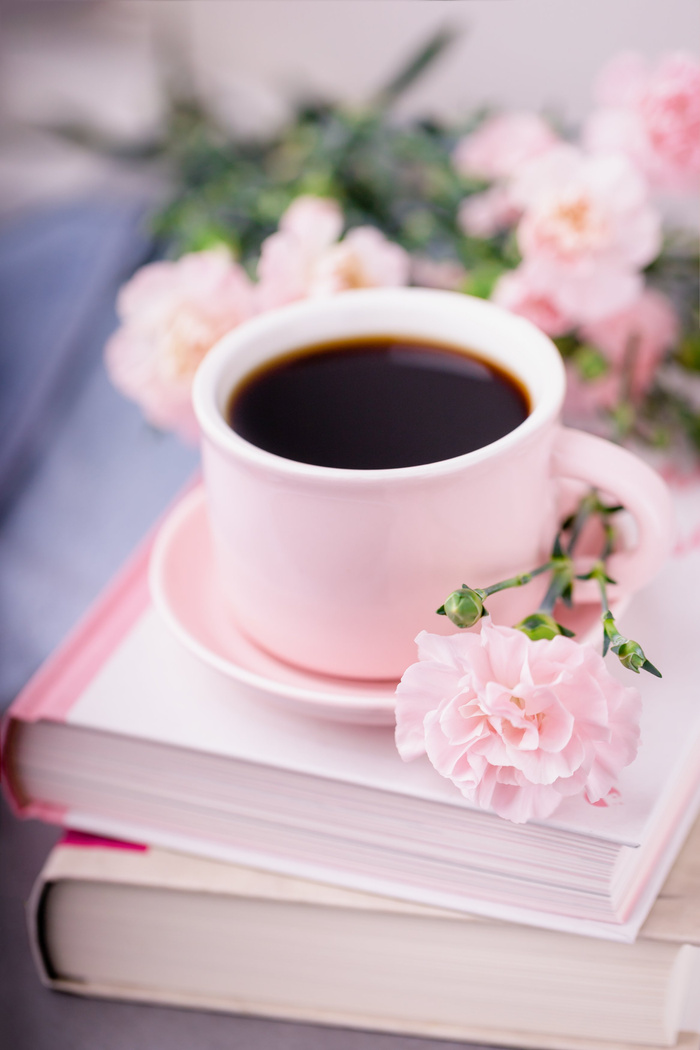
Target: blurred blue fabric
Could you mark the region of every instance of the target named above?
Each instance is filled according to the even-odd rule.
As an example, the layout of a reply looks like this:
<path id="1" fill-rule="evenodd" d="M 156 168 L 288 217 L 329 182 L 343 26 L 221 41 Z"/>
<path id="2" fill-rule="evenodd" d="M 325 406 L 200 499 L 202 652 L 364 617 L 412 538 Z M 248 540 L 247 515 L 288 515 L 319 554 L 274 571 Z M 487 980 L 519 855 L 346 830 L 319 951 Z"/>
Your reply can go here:
<path id="1" fill-rule="evenodd" d="M 172 437 L 149 429 L 138 409 L 112 389 L 101 360 L 105 341 L 117 323 L 113 305 L 120 284 L 154 252 L 147 232 L 143 204 L 131 202 L 94 200 L 17 217 L 0 230 L 0 707 L 6 706 L 45 657 L 57 645 L 196 468 L 199 454 Z"/>

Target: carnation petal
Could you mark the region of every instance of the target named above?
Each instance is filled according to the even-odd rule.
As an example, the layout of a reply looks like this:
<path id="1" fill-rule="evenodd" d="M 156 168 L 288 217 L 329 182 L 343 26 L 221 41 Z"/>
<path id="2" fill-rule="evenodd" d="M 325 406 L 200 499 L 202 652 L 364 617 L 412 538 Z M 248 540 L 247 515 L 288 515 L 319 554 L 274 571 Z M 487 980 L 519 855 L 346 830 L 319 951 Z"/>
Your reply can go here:
<path id="1" fill-rule="evenodd" d="M 340 206 L 336 200 L 329 198 L 322 198 L 309 195 L 303 195 L 296 198 L 289 206 L 279 221 L 279 229 L 294 236 L 309 255 L 319 255 L 339 239 L 343 226 L 343 215 Z"/>
<path id="2" fill-rule="evenodd" d="M 437 772 L 451 780 L 466 798 L 515 822 L 548 817 L 563 797 L 580 794 L 595 802 L 608 795 L 623 767 L 633 760 L 638 746 L 641 703 L 637 690 L 623 687 L 608 671 L 599 652 L 560 636 L 534 642 L 522 632 L 486 621 L 476 633 L 445 636 L 419 635 L 419 660 L 405 674 L 397 692 L 397 746 L 405 759 L 425 752 Z"/>

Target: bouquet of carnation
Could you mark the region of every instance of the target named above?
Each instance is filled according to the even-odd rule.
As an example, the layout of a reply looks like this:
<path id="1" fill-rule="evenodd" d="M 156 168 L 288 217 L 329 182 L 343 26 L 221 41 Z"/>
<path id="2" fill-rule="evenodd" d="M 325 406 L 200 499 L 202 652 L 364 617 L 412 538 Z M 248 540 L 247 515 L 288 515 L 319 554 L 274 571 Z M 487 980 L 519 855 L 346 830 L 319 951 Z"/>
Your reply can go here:
<path id="1" fill-rule="evenodd" d="M 556 341 L 569 371 L 568 419 L 616 439 L 668 450 L 677 457 L 700 450 L 698 291 L 698 244 L 686 231 L 663 228 L 661 205 L 671 195 L 697 195 L 700 176 L 700 65 L 690 56 L 671 53 L 650 66 L 639 56 L 623 53 L 601 72 L 594 90 L 595 107 L 576 134 L 565 133 L 534 112 L 468 114 L 458 127 L 423 121 L 404 126 L 391 120 L 391 105 L 450 41 L 443 33 L 360 112 L 321 103 L 301 105 L 295 117 L 268 142 L 231 141 L 192 100 L 175 104 L 169 130 L 160 148 L 175 166 L 176 193 L 153 222 L 174 258 L 144 267 L 123 289 L 118 306 L 122 325 L 108 346 L 107 364 L 116 385 L 139 403 L 152 424 L 193 435 L 189 390 L 198 363 L 222 334 L 253 315 L 299 298 L 335 294 L 349 288 L 413 284 L 453 289 L 488 298 L 529 318 Z"/>
<path id="2" fill-rule="evenodd" d="M 573 135 L 533 112 L 472 113 L 457 127 L 425 121 L 404 126 L 391 121 L 391 104 L 449 41 L 440 35 L 361 112 L 324 104 L 305 105 L 273 139 L 264 143 L 227 140 L 193 101 L 177 104 L 163 151 L 177 162 L 178 190 L 154 222 L 174 256 L 144 267 L 123 287 L 118 304 L 121 325 L 107 345 L 107 365 L 115 385 L 139 404 L 150 423 L 195 437 L 190 388 L 198 365 L 223 334 L 259 313 L 305 298 L 336 295 L 353 288 L 423 285 L 481 296 L 531 320 L 555 341 L 569 370 L 567 419 L 614 439 L 654 448 L 687 466 L 700 449 L 700 352 L 697 245 L 683 232 L 663 228 L 662 196 L 694 194 L 700 175 L 700 65 L 685 54 L 669 54 L 650 67 L 637 55 L 620 55 L 598 77 L 593 112 Z M 570 640 L 571 632 L 554 618 L 559 604 L 570 602 L 576 573 L 574 549 L 588 518 L 597 518 L 603 547 L 585 579 L 597 581 L 601 594 L 604 643 L 629 670 L 660 675 L 636 641 L 621 635 L 607 601 L 607 559 L 616 543 L 611 508 L 590 492 L 560 531 L 549 561 L 525 574 L 481 589 L 463 585 L 438 609 L 465 633 L 419 636 L 419 661 L 407 670 L 397 692 L 397 746 L 404 759 L 424 755 L 471 800 L 515 821 L 550 815 L 563 797 L 578 794 L 601 806 L 615 796 L 617 775 L 638 751 L 640 705 L 638 693 L 610 676 L 599 654 Z M 540 608 L 512 628 L 481 622 L 489 595 L 548 571 L 551 583 Z"/>

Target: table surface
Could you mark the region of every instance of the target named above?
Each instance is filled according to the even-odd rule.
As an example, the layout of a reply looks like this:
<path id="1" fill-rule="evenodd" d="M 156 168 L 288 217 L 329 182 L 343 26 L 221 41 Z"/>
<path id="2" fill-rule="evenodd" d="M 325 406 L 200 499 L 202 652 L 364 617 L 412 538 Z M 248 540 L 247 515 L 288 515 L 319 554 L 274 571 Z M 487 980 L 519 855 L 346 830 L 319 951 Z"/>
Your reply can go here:
<path id="1" fill-rule="evenodd" d="M 156 433 L 144 423 L 139 411 L 112 390 L 102 364 L 102 347 L 115 324 L 114 301 L 119 285 L 154 252 L 141 205 L 135 201 L 95 199 L 22 215 L 0 229 L 0 706 L 5 708 L 34 670 L 60 641 L 162 511 L 197 468 L 198 454 L 172 437 Z M 235 1048 L 239 1050 L 400 1050 L 449 1050 L 453 1043 L 167 1008 L 77 998 L 44 990 L 34 971 L 25 928 L 24 903 L 40 868 L 59 831 L 38 823 L 16 821 L 2 801 L 0 817 L 0 1046 L 19 1050 L 170 1050 Z"/>

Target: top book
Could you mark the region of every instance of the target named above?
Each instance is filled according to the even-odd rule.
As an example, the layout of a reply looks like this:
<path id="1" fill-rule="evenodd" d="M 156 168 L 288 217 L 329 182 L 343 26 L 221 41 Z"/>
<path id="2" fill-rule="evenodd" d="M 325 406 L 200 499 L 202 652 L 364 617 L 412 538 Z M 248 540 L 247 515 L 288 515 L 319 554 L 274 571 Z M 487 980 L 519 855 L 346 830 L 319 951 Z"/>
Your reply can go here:
<path id="1" fill-rule="evenodd" d="M 643 693 L 642 746 L 637 760 L 622 773 L 619 803 L 604 809 L 568 798 L 550 819 L 517 826 L 471 805 L 424 760 L 405 765 L 396 752 L 391 728 L 344 725 L 299 714 L 206 666 L 174 638 L 151 605 L 147 587 L 148 547 L 135 557 L 73 635 L 25 688 L 6 718 L 3 763 L 6 787 L 19 813 L 66 824 L 79 830 L 141 842 L 441 907 L 559 930 L 629 941 L 635 938 L 700 806 L 700 706 L 697 702 L 692 581 L 700 582 L 700 551 L 672 559 L 659 582 L 637 597 L 624 616 L 625 633 L 644 640 L 664 675 L 662 682 L 642 675 L 635 682 Z"/>

